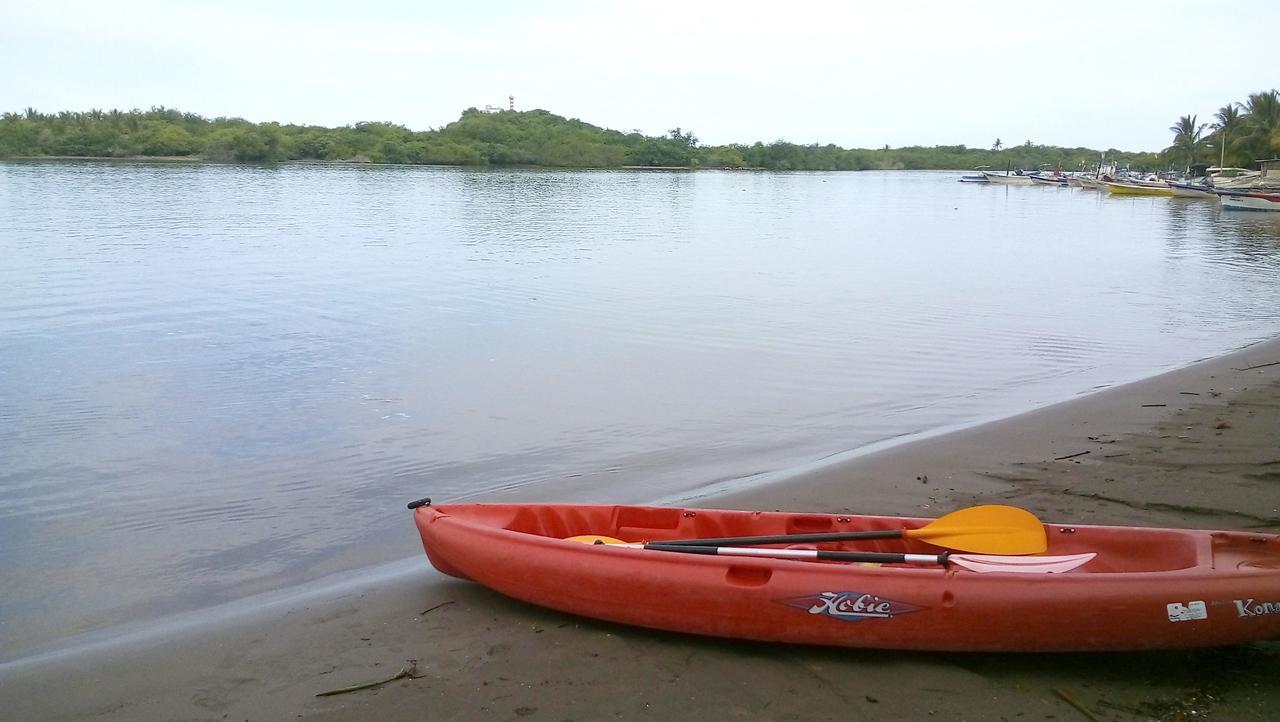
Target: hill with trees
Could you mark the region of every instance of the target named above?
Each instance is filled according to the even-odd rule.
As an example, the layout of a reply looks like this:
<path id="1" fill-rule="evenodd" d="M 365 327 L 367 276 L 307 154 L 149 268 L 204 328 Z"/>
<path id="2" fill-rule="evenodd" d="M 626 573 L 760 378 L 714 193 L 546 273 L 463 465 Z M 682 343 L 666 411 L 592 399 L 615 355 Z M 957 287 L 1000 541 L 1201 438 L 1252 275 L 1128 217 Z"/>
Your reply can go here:
<path id="1" fill-rule="evenodd" d="M 249 121 L 225 116 L 211 119 L 169 108 L 157 107 L 146 110 L 42 113 L 32 108 L 0 115 L 0 157 L 183 158 L 219 162 L 267 163 L 298 160 L 372 163 L 474 166 L 530 166 L 572 168 L 666 167 L 691 168 L 754 168 L 781 170 L 954 169 L 988 165 L 996 169 L 1052 166 L 1071 171 L 1095 166 L 1102 151 L 1025 143 L 1008 146 L 997 138 L 990 149 L 953 146 L 848 149 L 833 145 L 803 145 L 783 141 L 704 146 L 692 132 L 678 127 L 661 136 L 619 132 L 541 110 L 464 111 L 459 119 L 441 128 L 416 132 L 393 122 L 366 122 L 337 128 Z M 1225 105 L 1210 136 L 1192 115 L 1175 127 L 1175 143 L 1160 153 L 1106 151 L 1106 160 L 1141 169 L 1158 170 L 1204 155 L 1215 140 L 1227 139 L 1230 159 L 1243 164 L 1257 158 L 1280 154 L 1276 90 L 1251 95 L 1246 103 Z"/>

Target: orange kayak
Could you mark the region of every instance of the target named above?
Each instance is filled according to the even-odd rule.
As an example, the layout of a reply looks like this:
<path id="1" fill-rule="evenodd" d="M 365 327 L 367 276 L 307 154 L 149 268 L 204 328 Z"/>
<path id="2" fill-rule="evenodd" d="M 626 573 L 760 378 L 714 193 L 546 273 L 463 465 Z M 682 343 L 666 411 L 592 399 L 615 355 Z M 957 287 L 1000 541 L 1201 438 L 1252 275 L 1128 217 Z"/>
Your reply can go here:
<path id="1" fill-rule="evenodd" d="M 945 519 L 568 504 L 470 504 L 434 506 L 424 500 L 410 505 L 429 560 L 441 572 L 474 581 L 518 600 L 586 617 L 642 627 L 729 638 L 869 648 L 953 651 L 1086 651 L 1188 648 L 1280 639 L 1280 535 L 1224 531 L 1044 524 L 1044 552 L 1024 556 L 955 554 L 956 564 L 923 533 Z M 786 543 L 801 534 L 831 536 L 855 531 L 902 537 L 907 538 Z M 718 539 L 750 536 L 694 553 L 672 541 Z M 580 543 L 570 537 L 601 534 L 630 544 Z M 847 563 L 841 555 L 868 556 L 874 563 Z M 760 534 L 786 537 L 767 544 L 751 542 Z M 816 559 L 772 558 L 773 554 L 822 555 Z"/>

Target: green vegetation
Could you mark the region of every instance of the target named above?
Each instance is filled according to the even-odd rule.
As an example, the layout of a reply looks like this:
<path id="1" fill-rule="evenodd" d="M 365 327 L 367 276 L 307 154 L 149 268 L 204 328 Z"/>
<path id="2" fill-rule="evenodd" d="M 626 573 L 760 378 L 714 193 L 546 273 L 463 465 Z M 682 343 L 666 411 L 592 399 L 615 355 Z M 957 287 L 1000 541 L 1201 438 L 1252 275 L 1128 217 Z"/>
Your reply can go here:
<path id="1" fill-rule="evenodd" d="M 0 157 L 190 157 L 219 162 L 270 162 L 304 160 L 485 166 L 526 166 L 604 168 L 629 166 L 703 168 L 759 168 L 785 170 L 951 169 L 987 165 L 997 168 L 1032 168 L 1049 164 L 1074 169 L 1095 165 L 1100 153 L 1091 149 L 1026 144 L 1006 148 L 999 142 L 991 150 L 953 146 L 847 149 L 832 145 L 802 145 L 786 142 L 702 146 L 694 134 L 678 127 L 658 137 L 609 130 L 542 110 L 484 112 L 471 108 L 444 128 L 418 132 L 390 123 L 364 123 L 338 128 L 248 122 L 240 118 L 207 118 L 158 106 L 149 110 L 40 113 L 34 109 L 0 116 Z M 1107 156 L 1152 168 L 1159 160 L 1154 154 L 1122 153 L 1112 149 Z"/>
<path id="2" fill-rule="evenodd" d="M 951 146 L 851 149 L 830 145 L 804 145 L 782 142 L 704 146 L 692 132 L 677 127 L 662 136 L 618 132 L 540 110 L 487 112 L 468 108 L 457 121 L 438 129 L 415 131 L 393 123 L 371 122 L 336 128 L 251 122 L 237 118 L 208 118 L 160 106 L 148 110 L 41 113 L 33 109 L 0 115 L 0 157 L 185 157 L 210 161 L 267 163 L 294 160 L 478 166 L 533 166 L 579 168 L 653 167 L 714 168 L 758 168 L 781 170 L 953 169 L 987 165 L 996 169 L 1052 166 L 1070 170 L 1093 167 L 1100 160 L 1100 150 L 1032 144 L 1008 145 L 997 138 L 990 149 Z M 1220 138 L 1228 138 L 1227 157 L 1242 165 L 1258 158 L 1280 154 L 1280 103 L 1275 90 L 1251 95 L 1247 102 L 1219 109 L 1213 133 L 1205 137 L 1194 116 L 1183 117 L 1175 128 L 1175 144 L 1161 153 L 1128 153 L 1109 148 L 1106 160 L 1140 169 L 1157 170 L 1194 161 Z"/>
<path id="3" fill-rule="evenodd" d="M 1174 143 L 1162 153 L 1189 165 L 1198 161 L 1207 161 L 1229 167 L 1252 168 L 1255 160 L 1280 157 L 1280 91 L 1274 89 L 1249 95 L 1245 102 L 1229 103 L 1217 110 L 1213 124 L 1196 125 L 1196 115 L 1184 116 L 1169 129 L 1174 135 Z M 1201 136 L 1206 127 L 1214 131 L 1207 136 Z"/>
<path id="4" fill-rule="evenodd" d="M 1189 165 L 1195 162 L 1198 148 L 1202 143 L 1202 133 L 1208 127 L 1207 123 L 1197 125 L 1197 115 L 1182 116 L 1177 123 L 1168 129 L 1174 133 L 1174 143 L 1166 150 L 1180 155 L 1185 158 L 1185 162 Z"/>

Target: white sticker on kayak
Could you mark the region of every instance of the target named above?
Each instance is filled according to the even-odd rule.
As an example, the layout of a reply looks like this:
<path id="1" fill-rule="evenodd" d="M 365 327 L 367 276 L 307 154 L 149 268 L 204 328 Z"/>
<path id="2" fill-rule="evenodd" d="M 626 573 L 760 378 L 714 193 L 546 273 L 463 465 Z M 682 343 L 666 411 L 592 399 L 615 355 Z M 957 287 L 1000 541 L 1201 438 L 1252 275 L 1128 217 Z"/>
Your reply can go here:
<path id="1" fill-rule="evenodd" d="M 1207 609 L 1204 601 L 1193 601 L 1185 603 L 1171 603 L 1167 605 L 1168 618 L 1170 622 L 1176 622 L 1191 621 L 1207 619 Z"/>

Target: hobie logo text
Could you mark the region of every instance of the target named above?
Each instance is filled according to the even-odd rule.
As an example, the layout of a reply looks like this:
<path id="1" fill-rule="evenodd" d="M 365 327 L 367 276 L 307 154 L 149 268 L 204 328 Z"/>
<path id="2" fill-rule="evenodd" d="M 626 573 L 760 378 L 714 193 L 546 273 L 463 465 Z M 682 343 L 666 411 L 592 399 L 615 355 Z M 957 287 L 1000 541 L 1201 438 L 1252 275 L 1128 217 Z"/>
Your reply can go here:
<path id="1" fill-rule="evenodd" d="M 784 604 L 807 611 L 810 614 L 827 616 L 846 621 L 857 621 L 867 619 L 884 619 L 918 611 L 924 608 L 899 601 L 883 598 L 873 594 L 852 591 L 836 592 L 827 591 L 813 595 L 784 600 Z"/>

